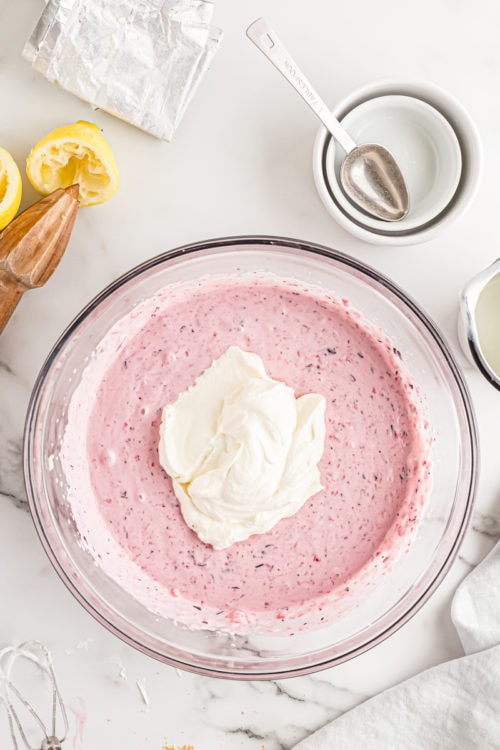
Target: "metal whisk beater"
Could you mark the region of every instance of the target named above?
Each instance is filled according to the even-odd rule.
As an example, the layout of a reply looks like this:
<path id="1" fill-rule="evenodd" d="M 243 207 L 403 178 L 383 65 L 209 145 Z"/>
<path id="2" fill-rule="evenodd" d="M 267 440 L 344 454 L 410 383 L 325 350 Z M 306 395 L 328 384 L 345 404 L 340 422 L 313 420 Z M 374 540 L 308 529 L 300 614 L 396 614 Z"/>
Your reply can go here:
<path id="1" fill-rule="evenodd" d="M 27 750 L 62 750 L 62 744 L 68 736 L 68 722 L 66 709 L 58 688 L 49 651 L 43 644 L 35 641 L 28 641 L 16 647 L 8 647 L 0 651 L 0 702 L 6 706 L 8 723 L 14 750 L 19 750 L 23 747 Z M 50 730 L 46 725 L 32 705 L 22 693 L 15 684 L 12 676 L 14 665 L 20 660 L 27 660 L 36 665 L 49 680 L 52 692 L 52 713 Z M 30 715 L 34 723 L 41 731 L 41 744 L 34 745 L 28 740 L 27 731 L 20 716 L 21 707 Z M 59 715 L 62 726 L 62 734 L 58 734 L 57 727 Z"/>

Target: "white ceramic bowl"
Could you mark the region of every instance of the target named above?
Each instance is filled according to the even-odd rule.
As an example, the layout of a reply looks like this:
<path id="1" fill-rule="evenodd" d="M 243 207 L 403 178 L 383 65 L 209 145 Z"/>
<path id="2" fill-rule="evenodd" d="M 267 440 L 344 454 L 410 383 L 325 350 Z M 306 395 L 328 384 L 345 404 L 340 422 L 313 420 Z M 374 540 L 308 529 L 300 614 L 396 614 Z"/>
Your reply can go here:
<path id="1" fill-rule="evenodd" d="M 409 213 L 398 222 L 387 222 L 373 217 L 358 209 L 346 196 L 340 182 L 340 170 L 345 157 L 344 152 L 333 139 L 329 141 L 326 154 L 326 172 L 330 187 L 337 201 L 346 213 L 368 227 L 389 232 L 418 229 L 432 220 L 443 211 L 453 198 L 459 183 L 462 166 L 460 145 L 452 127 L 439 111 L 422 100 L 409 96 L 388 95 L 368 100 L 348 112 L 342 120 L 342 124 L 357 143 L 378 143 L 386 147 L 395 158 L 404 176 L 409 195 Z"/>
<path id="2" fill-rule="evenodd" d="M 458 142 L 461 156 L 461 169 L 458 183 L 450 199 L 433 218 L 427 212 L 427 220 L 414 226 L 400 222 L 378 222 L 364 214 L 354 215 L 355 209 L 350 205 L 349 212 L 332 189 L 331 178 L 332 138 L 324 126 L 320 127 L 315 140 L 313 154 L 313 170 L 316 187 L 323 203 L 331 215 L 342 227 L 355 236 L 373 244 L 400 245 L 415 244 L 431 240 L 465 214 L 470 206 L 478 190 L 482 173 L 482 146 L 476 126 L 466 109 L 450 94 L 434 84 L 411 81 L 382 81 L 365 86 L 355 91 L 336 105 L 333 111 L 336 117 L 342 121 L 353 111 L 365 103 L 381 97 L 411 98 L 425 103 L 448 123 Z M 425 202 L 421 198 L 419 211 L 423 217 L 426 212 Z M 441 130 L 440 149 L 444 143 L 445 132 Z M 441 203 L 446 203 L 446 195 L 442 193 Z M 451 139 L 446 147 L 453 148 Z M 344 195 L 341 200 L 347 201 Z M 418 110 L 423 113 L 425 108 Z"/>

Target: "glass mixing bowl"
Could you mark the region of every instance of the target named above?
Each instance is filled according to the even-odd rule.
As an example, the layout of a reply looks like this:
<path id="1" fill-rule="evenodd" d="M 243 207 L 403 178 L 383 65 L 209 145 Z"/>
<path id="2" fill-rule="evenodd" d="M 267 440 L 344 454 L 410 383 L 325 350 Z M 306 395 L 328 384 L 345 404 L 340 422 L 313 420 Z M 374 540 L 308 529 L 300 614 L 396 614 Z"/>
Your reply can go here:
<path id="1" fill-rule="evenodd" d="M 209 241 L 178 248 L 145 262 L 110 285 L 81 312 L 56 343 L 39 374 L 28 409 L 24 447 L 25 476 L 31 510 L 42 544 L 60 577 L 82 605 L 110 631 L 143 652 L 173 666 L 208 675 L 237 679 L 280 678 L 313 672 L 343 662 L 381 642 L 413 616 L 440 583 L 453 562 L 469 521 L 476 479 L 477 436 L 469 394 L 451 351 L 432 321 L 400 288 L 371 268 L 346 255 L 319 245 L 276 237 L 236 237 Z M 193 280 L 211 274 L 239 274 L 249 271 L 266 272 L 328 289 L 338 298 L 346 298 L 366 319 L 385 332 L 405 358 L 407 370 L 422 392 L 434 436 L 431 459 L 433 480 L 424 516 L 409 551 L 400 557 L 370 595 L 326 625 L 308 632 L 260 634 L 191 629 L 147 609 L 102 570 L 82 541 L 64 490 L 65 478 L 56 452 L 64 433 L 69 403 L 87 362 L 110 327 L 141 302 L 168 284 Z"/>

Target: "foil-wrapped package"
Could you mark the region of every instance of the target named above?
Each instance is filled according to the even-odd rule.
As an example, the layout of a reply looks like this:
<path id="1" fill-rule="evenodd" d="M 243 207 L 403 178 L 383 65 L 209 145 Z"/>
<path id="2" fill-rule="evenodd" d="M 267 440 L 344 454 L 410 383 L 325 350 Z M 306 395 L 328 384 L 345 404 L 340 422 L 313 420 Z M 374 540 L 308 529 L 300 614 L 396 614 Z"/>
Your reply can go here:
<path id="1" fill-rule="evenodd" d="M 215 5 L 207 0 L 49 0 L 34 30 L 23 51 L 23 55 L 37 72 L 88 102 L 162 139 L 171 139 L 195 90 L 215 53 L 222 37 L 222 32 L 211 24 Z"/>

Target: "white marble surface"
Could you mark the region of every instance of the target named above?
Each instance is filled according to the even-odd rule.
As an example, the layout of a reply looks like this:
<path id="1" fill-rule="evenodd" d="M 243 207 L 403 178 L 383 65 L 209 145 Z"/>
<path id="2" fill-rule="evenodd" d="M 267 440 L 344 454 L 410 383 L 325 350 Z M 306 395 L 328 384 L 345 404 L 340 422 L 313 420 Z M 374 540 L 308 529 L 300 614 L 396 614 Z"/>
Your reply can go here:
<path id="1" fill-rule="evenodd" d="M 225 235 L 267 233 L 312 240 L 346 251 L 388 274 L 416 299 L 439 325 L 462 363 L 456 336 L 457 294 L 467 279 L 500 255 L 498 237 L 500 150 L 500 54 L 498 46 L 500 7 L 496 0 L 402 3 L 397 0 L 354 0 L 343 5 L 322 0 L 252 2 L 218 0 L 215 17 L 226 36 L 172 143 L 161 142 L 89 106 L 37 76 L 21 58 L 21 49 L 42 9 L 42 0 L 0 0 L 0 141 L 22 165 L 32 145 L 54 126 L 80 118 L 95 120 L 113 146 L 121 171 L 121 189 L 109 204 L 81 211 L 67 254 L 46 287 L 25 295 L 0 341 L 0 647 L 34 637 L 50 648 L 61 688 L 69 707 L 71 735 L 65 747 L 162 750 L 163 744 L 192 744 L 198 750 L 275 750 L 289 748 L 308 733 L 372 695 L 427 667 L 462 654 L 449 615 L 449 603 L 457 584 L 500 537 L 500 469 L 498 459 L 499 394 L 474 371 L 466 369 L 481 435 L 481 470 L 474 515 L 459 556 L 440 588 L 410 622 L 379 646 L 348 663 L 313 676 L 266 682 L 231 682 L 181 673 L 128 648 L 94 621 L 70 595 L 43 553 L 26 507 L 21 461 L 23 423 L 32 384 L 43 361 L 61 330 L 96 292 L 130 267 L 159 252 L 189 242 Z M 329 217 L 315 192 L 311 170 L 311 148 L 317 125 L 313 116 L 247 40 L 243 29 L 257 16 L 266 14 L 327 100 L 333 103 L 353 88 L 376 79 L 395 76 L 428 79 L 448 89 L 470 110 L 479 128 L 485 151 L 485 171 L 478 197 L 466 216 L 443 236 L 425 245 L 406 248 L 369 246 L 347 234 Z M 22 208 L 38 197 L 25 179 Z M 4 719 L 0 715 L 0 747 L 9 748 Z"/>

